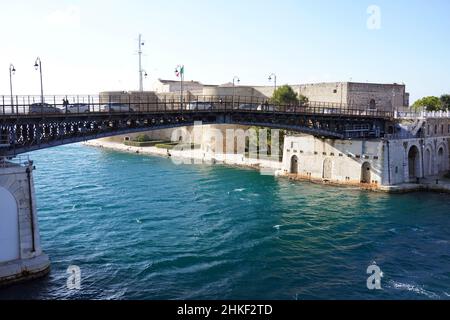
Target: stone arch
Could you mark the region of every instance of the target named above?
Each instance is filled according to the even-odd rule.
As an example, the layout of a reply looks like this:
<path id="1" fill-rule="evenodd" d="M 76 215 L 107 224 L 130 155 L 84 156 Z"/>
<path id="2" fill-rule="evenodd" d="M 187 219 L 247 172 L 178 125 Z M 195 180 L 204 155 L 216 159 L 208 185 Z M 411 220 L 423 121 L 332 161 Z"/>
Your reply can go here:
<path id="1" fill-rule="evenodd" d="M 333 163 L 332 159 L 328 158 L 326 158 L 323 162 L 323 179 L 326 180 L 330 180 L 332 179 Z"/>
<path id="2" fill-rule="evenodd" d="M 18 209 L 17 203 L 15 197 L 6 189 L 0 186 L 0 257 L 0 263 L 17 260 L 20 258 L 19 228 Z"/>
<path id="3" fill-rule="evenodd" d="M 433 149 L 431 145 L 427 145 L 426 149 L 425 147 L 424 160 L 424 172 L 425 176 L 432 176 L 434 173 L 434 169 L 433 171 L 434 166 L 433 155 Z"/>
<path id="4" fill-rule="evenodd" d="M 437 147 L 436 156 L 436 169 L 438 174 L 442 173 L 448 170 L 448 158 L 446 145 L 443 143 Z"/>
<path id="5" fill-rule="evenodd" d="M 421 177 L 420 170 L 421 169 L 420 152 L 419 148 L 415 145 L 412 145 L 409 150 L 408 155 L 408 167 L 409 177 L 411 180 L 416 179 Z"/>
<path id="6" fill-rule="evenodd" d="M 298 174 L 298 157 L 295 155 L 291 157 L 290 172 L 292 174 Z"/>
<path id="7" fill-rule="evenodd" d="M 368 184 L 370 184 L 372 180 L 371 177 L 371 164 L 368 162 L 364 162 L 361 168 L 361 183 Z"/>

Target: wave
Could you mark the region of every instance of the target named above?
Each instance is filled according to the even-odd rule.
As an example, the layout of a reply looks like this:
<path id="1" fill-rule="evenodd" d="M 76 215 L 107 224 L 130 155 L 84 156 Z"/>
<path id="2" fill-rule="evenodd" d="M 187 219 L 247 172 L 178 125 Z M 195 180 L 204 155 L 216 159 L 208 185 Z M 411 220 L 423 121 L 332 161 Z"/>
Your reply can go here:
<path id="1" fill-rule="evenodd" d="M 416 294 L 425 296 L 430 299 L 438 299 L 441 297 L 440 296 L 430 291 L 426 290 L 422 287 L 418 285 L 411 284 L 398 282 L 394 281 L 390 281 L 390 285 L 395 289 L 405 291 L 416 293 Z"/>

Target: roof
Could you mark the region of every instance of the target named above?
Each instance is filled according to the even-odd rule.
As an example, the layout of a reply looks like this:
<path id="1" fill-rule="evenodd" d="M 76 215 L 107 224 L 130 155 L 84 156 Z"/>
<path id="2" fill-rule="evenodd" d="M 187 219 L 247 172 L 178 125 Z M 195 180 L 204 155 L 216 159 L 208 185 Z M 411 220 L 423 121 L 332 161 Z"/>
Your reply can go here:
<path id="1" fill-rule="evenodd" d="M 182 81 L 174 80 L 168 80 L 158 79 L 159 82 L 163 84 L 177 84 L 181 82 Z M 193 81 L 193 80 L 191 81 L 184 81 L 184 83 L 197 84 L 195 85 L 203 86 L 203 84 L 197 81 Z"/>

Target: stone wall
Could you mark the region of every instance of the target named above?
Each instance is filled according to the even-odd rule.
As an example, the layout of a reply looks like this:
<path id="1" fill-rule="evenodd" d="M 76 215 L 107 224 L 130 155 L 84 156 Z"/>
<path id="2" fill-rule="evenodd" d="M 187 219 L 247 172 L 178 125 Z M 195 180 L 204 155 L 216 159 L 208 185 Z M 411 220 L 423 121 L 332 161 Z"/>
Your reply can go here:
<path id="1" fill-rule="evenodd" d="M 382 141 L 340 140 L 335 140 L 321 139 L 310 136 L 303 135 L 301 136 L 292 136 L 286 137 L 284 146 L 283 161 L 284 173 L 296 175 L 300 178 L 311 180 L 327 181 L 335 183 L 357 185 L 365 178 L 367 184 L 380 185 L 384 183 L 383 168 L 383 159 L 382 155 L 383 145 Z M 370 173 L 363 174 L 364 169 Z"/>
<path id="2" fill-rule="evenodd" d="M 268 97 L 254 87 L 242 86 L 231 87 L 227 86 L 220 86 L 218 87 L 205 87 L 203 90 L 203 96 L 212 96 L 229 97 L 233 96 L 240 97 L 251 97 L 263 99 Z"/>
<path id="3" fill-rule="evenodd" d="M 441 176 L 450 170 L 450 137 L 436 137 L 408 139 L 376 140 L 367 141 L 363 140 L 328 140 L 316 138 L 312 136 L 290 136 L 285 139 L 283 162 L 284 174 L 295 175 L 303 179 L 326 181 L 342 184 L 359 184 L 363 182 L 377 186 L 397 185 L 407 183 L 416 183 L 424 178 L 431 179 Z M 365 176 L 364 171 L 370 171 L 370 180 Z"/>
<path id="4" fill-rule="evenodd" d="M 34 184 L 32 172 L 33 168 L 31 165 L 23 166 L 3 162 L 3 164 L 0 168 L 0 185 L 2 197 L 2 204 L 9 212 L 4 211 L 0 213 L 0 224 L 10 224 L 9 228 L 18 228 L 18 238 L 12 233 L 7 239 L 3 239 L 0 247 L 0 251 L 17 248 L 19 254 L 7 262 L 4 258 L 0 263 L 0 285 L 5 283 L 17 281 L 26 278 L 33 277 L 44 274 L 48 272 L 50 263 L 47 255 L 42 252 L 38 225 Z M 17 220 L 11 219 L 13 213 L 17 215 Z M 4 202 L 9 201 L 9 205 Z M 0 255 L 4 257 L 8 255 Z"/>
<path id="5" fill-rule="evenodd" d="M 409 97 L 406 95 L 405 86 L 396 84 L 383 84 L 361 83 L 347 83 L 348 91 L 347 103 L 354 106 L 371 107 L 371 100 L 375 103 L 373 108 L 383 111 L 390 111 L 402 109 L 405 106 L 409 106 Z"/>

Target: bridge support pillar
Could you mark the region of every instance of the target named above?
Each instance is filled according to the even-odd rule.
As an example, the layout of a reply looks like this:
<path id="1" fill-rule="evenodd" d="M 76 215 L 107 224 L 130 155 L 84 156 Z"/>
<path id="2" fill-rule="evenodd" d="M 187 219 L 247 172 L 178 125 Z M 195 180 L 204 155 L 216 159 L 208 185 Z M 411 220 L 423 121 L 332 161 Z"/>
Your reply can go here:
<path id="1" fill-rule="evenodd" d="M 33 178 L 33 166 L 30 161 L 20 164 L 10 162 L 0 157 L 0 286 L 25 280 L 37 278 L 46 275 L 50 269 L 50 263 L 49 258 L 41 249 L 36 207 L 35 194 Z"/>

